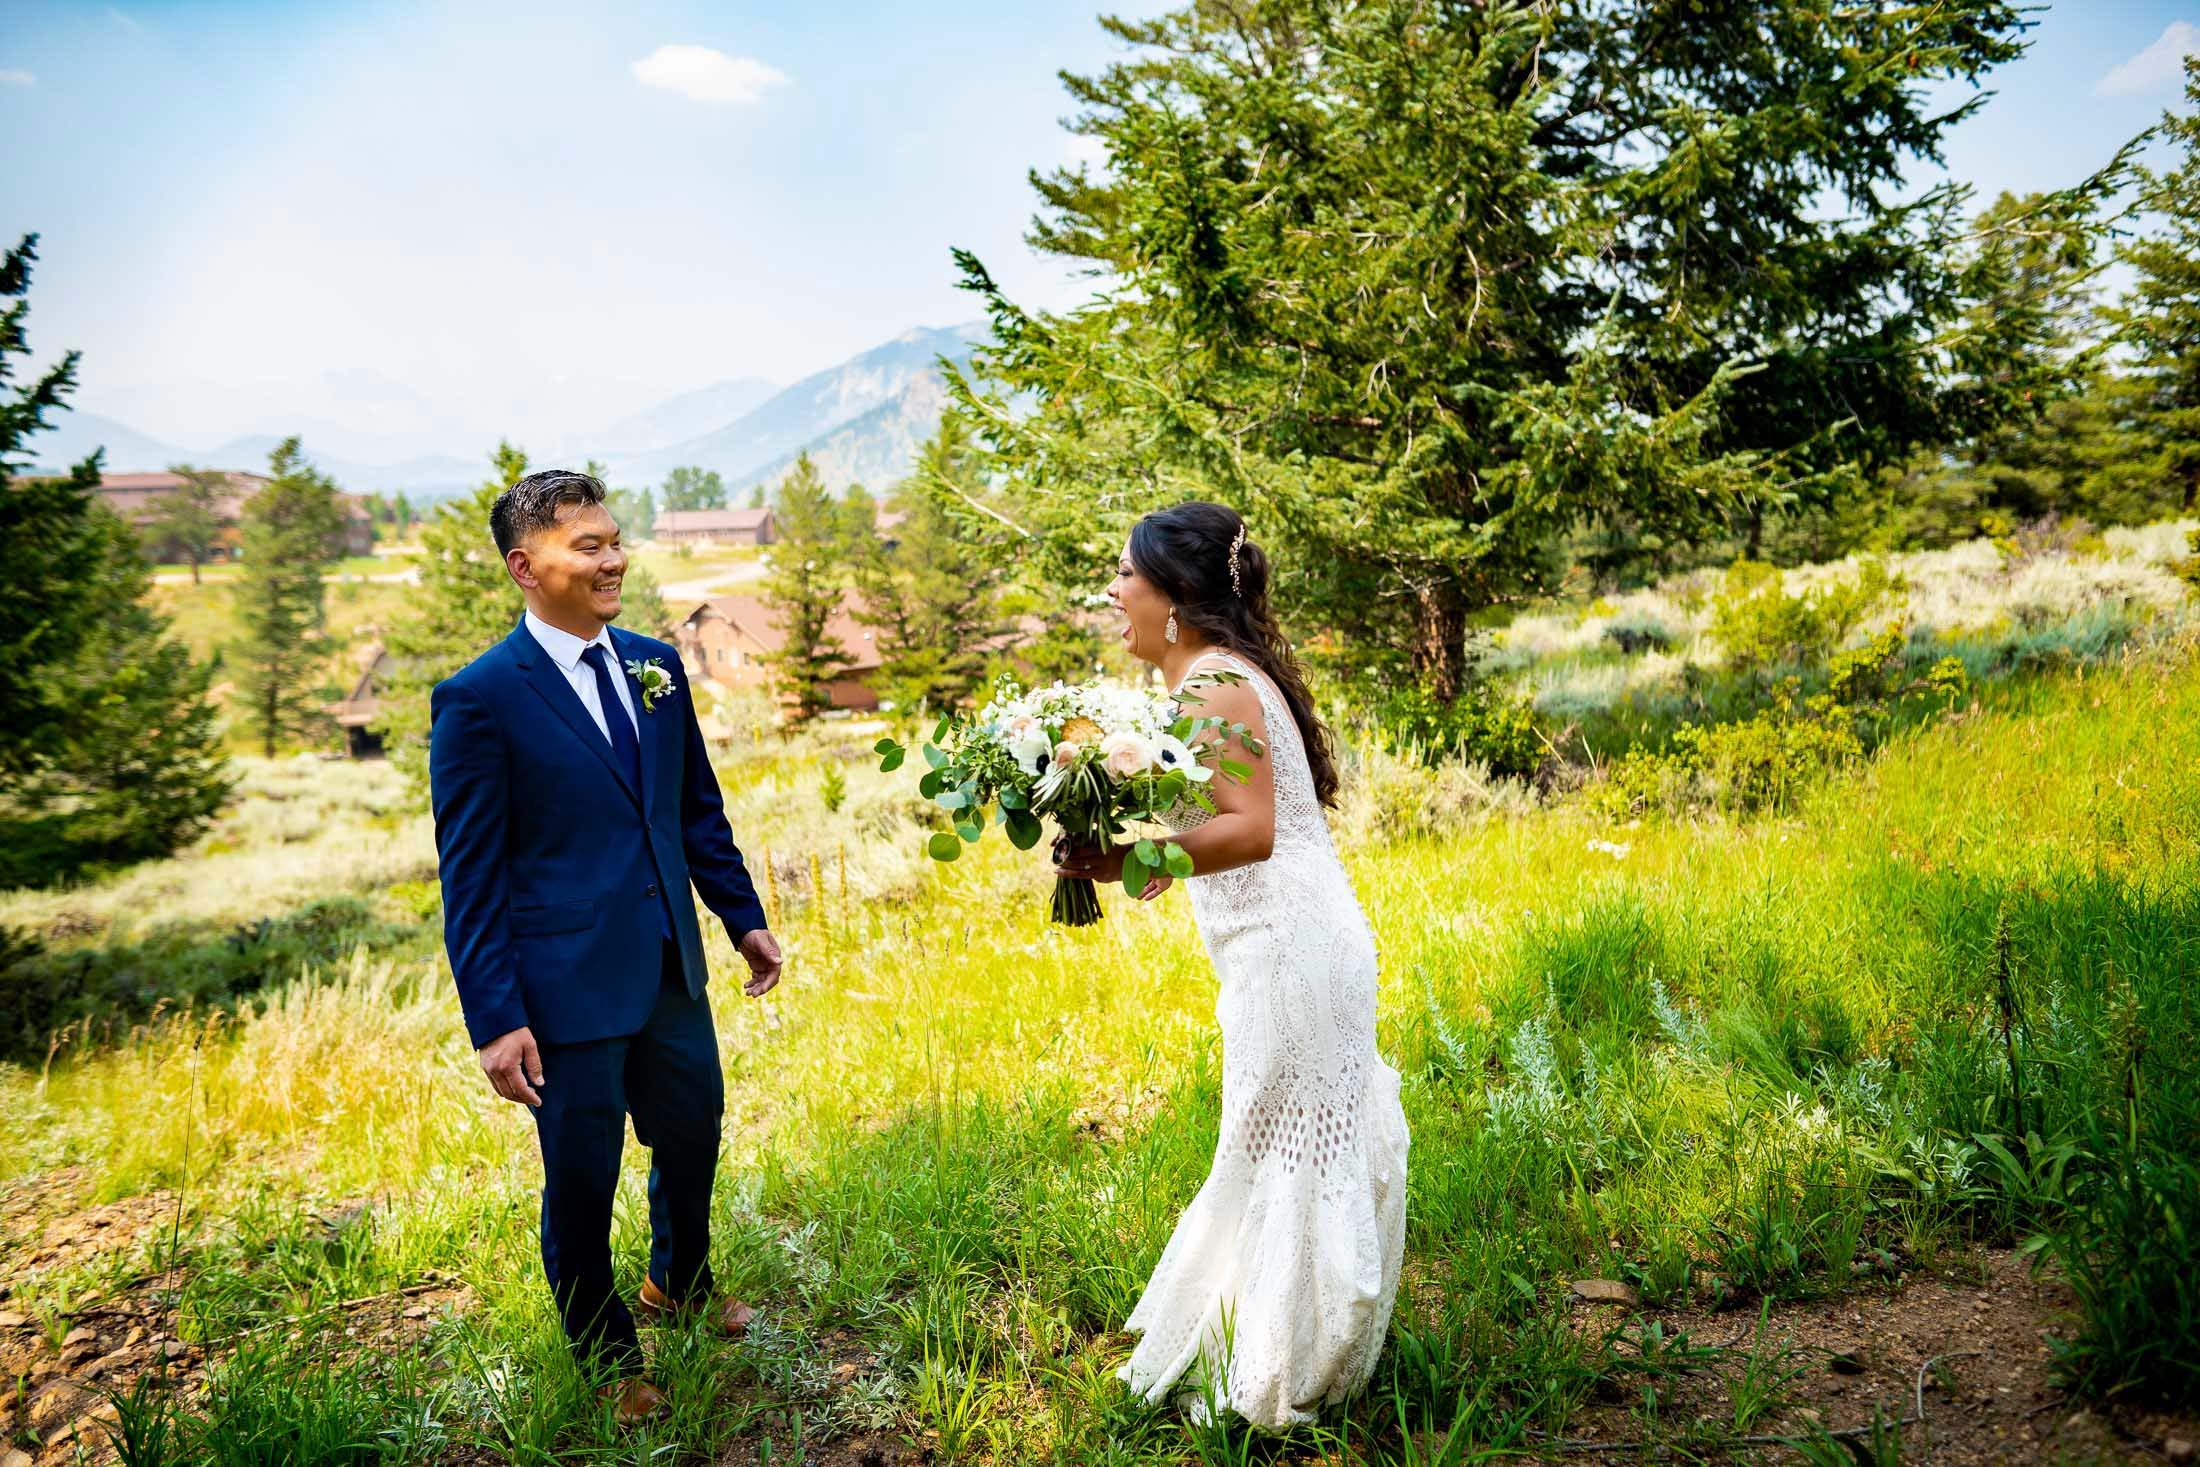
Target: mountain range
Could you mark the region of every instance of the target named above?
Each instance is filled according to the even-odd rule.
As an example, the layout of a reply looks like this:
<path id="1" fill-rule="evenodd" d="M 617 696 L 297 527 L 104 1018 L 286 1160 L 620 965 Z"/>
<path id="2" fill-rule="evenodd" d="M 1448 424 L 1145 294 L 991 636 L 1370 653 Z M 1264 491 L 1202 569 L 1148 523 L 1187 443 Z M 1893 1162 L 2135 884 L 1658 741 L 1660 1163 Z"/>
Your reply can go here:
<path id="1" fill-rule="evenodd" d="M 909 471 L 917 447 L 934 431 L 945 399 L 939 360 L 965 361 L 986 332 L 982 322 L 951 327 L 914 329 L 783 388 L 761 377 L 734 378 L 682 393 L 562 443 L 555 463 L 602 462 L 613 485 L 639 487 L 657 484 L 676 466 L 718 471 L 734 492 L 777 480 L 806 451 L 835 493 L 858 481 L 882 490 Z M 281 433 L 246 434 L 201 452 L 181 448 L 102 414 L 72 411 L 52 415 L 53 428 L 30 439 L 34 471 L 59 471 L 101 447 L 108 472 L 150 471 L 185 462 L 230 469 L 262 469 Z M 466 492 L 483 480 L 488 464 L 478 445 L 453 445 L 453 450 L 378 462 L 320 452 L 310 431 L 304 441 L 308 456 L 348 491 L 405 492 L 418 499 Z"/>

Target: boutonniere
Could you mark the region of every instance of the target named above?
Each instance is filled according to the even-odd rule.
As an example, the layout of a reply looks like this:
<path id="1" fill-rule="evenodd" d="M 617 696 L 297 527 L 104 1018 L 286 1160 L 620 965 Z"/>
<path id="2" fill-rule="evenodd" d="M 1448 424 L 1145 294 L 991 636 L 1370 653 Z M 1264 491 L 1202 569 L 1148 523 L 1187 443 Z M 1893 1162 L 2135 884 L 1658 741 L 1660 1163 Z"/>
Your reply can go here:
<path id="1" fill-rule="evenodd" d="M 645 712 L 654 711 L 654 705 L 657 700 L 676 691 L 676 686 L 670 674 L 656 657 L 645 660 L 628 660 L 625 664 L 626 671 L 636 682 L 640 690 L 642 707 Z"/>

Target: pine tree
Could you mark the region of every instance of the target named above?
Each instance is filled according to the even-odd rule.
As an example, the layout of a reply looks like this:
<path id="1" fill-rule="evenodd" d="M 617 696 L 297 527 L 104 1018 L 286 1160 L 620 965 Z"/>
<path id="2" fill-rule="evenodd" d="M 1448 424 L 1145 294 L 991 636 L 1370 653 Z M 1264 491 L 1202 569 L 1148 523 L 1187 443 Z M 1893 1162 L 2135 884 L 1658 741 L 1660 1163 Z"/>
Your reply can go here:
<path id="1" fill-rule="evenodd" d="M 10 595 L 0 599 L 0 811 L 0 886 L 60 880 L 91 862 L 115 862 L 162 854 L 194 836 L 228 793 L 206 689 L 208 677 L 142 601 L 150 578 L 134 533 L 92 497 L 99 478 L 97 454 L 65 476 L 19 480 L 11 472 L 48 413 L 65 408 L 79 356 L 71 351 L 33 382 L 0 393 L 0 535 L 11 548 Z M 0 260 L 0 297 L 14 302 L 0 317 L 0 388 L 8 388 L 18 357 L 27 356 L 27 296 L 37 237 L 29 236 Z"/>
<path id="2" fill-rule="evenodd" d="M 209 687 L 212 668 L 194 660 L 145 600 L 152 578 L 135 532 L 103 507 L 93 515 L 102 550 L 101 572 L 84 591 L 94 628 L 72 662 L 57 711 L 60 742 L 35 775 L 13 794 L 18 807 L 34 814 L 30 832 L 11 832 L 5 840 L 14 878 L 61 879 L 94 864 L 115 864 L 163 856 L 196 837 L 219 810 L 231 790 Z"/>
<path id="3" fill-rule="evenodd" d="M 725 508 L 727 503 L 726 490 L 721 477 L 716 470 L 706 471 L 697 467 L 676 467 L 668 475 L 663 488 L 663 507 L 669 511 L 675 511 Z"/>
<path id="4" fill-rule="evenodd" d="M 244 572 L 238 587 L 238 697 L 269 758 L 286 739 L 314 737 L 326 728 L 322 707 L 331 692 L 324 684 L 330 644 L 326 634 L 325 573 L 336 558 L 344 523 L 334 483 L 305 460 L 299 439 L 291 436 L 270 453 L 271 481 L 244 506 L 243 548 Z"/>
<path id="5" fill-rule="evenodd" d="M 622 606 L 618 624 L 627 629 L 661 640 L 672 640 L 675 624 L 657 579 L 647 568 L 630 559 L 622 587 Z"/>
<path id="6" fill-rule="evenodd" d="M 2015 410 L 2032 384 L 2021 341 L 1963 328 L 1990 270 L 1960 249 L 1966 192 L 1953 184 L 1904 197 L 1904 173 L 1984 98 L 1944 110 L 1936 85 L 1981 74 L 2021 53 L 2022 7 L 2004 0 L 1829 8 L 1728 0 L 1669 5 L 1334 6 L 1309 0 L 1226 6 L 1200 0 L 1151 21 L 1102 21 L 1135 55 L 1068 85 L 1082 109 L 1072 128 L 1106 145 L 1108 164 L 1034 179 L 1043 207 L 1031 241 L 1104 277 L 1092 304 L 1061 316 L 1020 311 L 966 252 L 963 281 L 985 298 L 995 335 L 969 372 L 949 368 L 951 394 L 985 433 L 1014 518 L 1061 576 L 1089 577 L 1139 511 L 1194 495 L 1228 500 L 1292 569 L 1281 599 L 1299 624 L 1344 632 L 1366 660 L 1394 648 L 1438 697 L 1462 690 L 1469 616 L 1553 585 L 1561 536 L 1604 515 L 1682 543 L 1726 534 L 1765 509 L 1831 502 L 1920 444 L 1964 441 Z"/>
<path id="7" fill-rule="evenodd" d="M 841 513 L 805 452 L 779 485 L 775 495 L 779 537 L 771 550 L 772 568 L 760 596 L 782 637 L 780 649 L 765 656 L 793 720 L 802 723 L 831 707 L 831 685 L 851 667 L 853 659 L 832 635 L 829 626 L 842 603 L 847 583 L 845 526 Z"/>
<path id="8" fill-rule="evenodd" d="M 419 583 L 384 638 L 392 667 L 373 729 L 383 739 L 387 757 L 426 794 L 430 694 L 435 686 L 512 631 L 524 608 L 524 599 L 496 551 L 488 523 L 495 498 L 529 472 L 526 454 L 505 441 L 492 453 L 493 475 L 467 497 L 444 503 L 420 522 Z"/>
<path id="9" fill-rule="evenodd" d="M 879 693 L 903 711 L 936 710 L 963 704 L 986 680 L 990 649 L 1013 625 L 1002 609 L 1003 592 L 1013 557 L 997 522 L 974 517 L 970 506 L 984 493 L 968 431 L 960 419 L 950 414 L 921 450 L 911 475 L 896 490 L 889 505 L 902 516 L 888 539 L 877 530 L 875 514 L 849 515 L 851 571 L 863 605 L 858 617 L 874 629 L 882 664 Z"/>
<path id="10" fill-rule="evenodd" d="M 190 563 L 194 585 L 202 583 L 201 566 L 207 560 L 223 526 L 218 502 L 228 488 L 228 477 L 221 471 L 177 463 L 168 471 L 180 477 L 184 483 L 155 501 L 148 527 L 149 541 L 163 553 L 180 552 Z"/>
<path id="11" fill-rule="evenodd" d="M 10 594 L 0 598 L 0 781 L 26 776 L 58 742 L 57 689 L 59 670 L 70 665 L 95 625 L 82 589 L 95 580 L 104 564 L 104 539 L 96 520 L 93 492 L 99 483 L 98 455 L 86 459 L 64 477 L 15 478 L 29 436 L 47 427 L 46 414 L 63 409 L 75 386 L 79 355 L 72 350 L 33 381 L 13 387 L 19 358 L 27 358 L 28 289 L 38 236 L 30 234 L 0 259 L 0 301 L 10 302 L 0 317 L 0 542 L 9 546 Z"/>
<path id="12" fill-rule="evenodd" d="M 2136 373 L 2143 383 L 2141 431 L 2152 449 L 2157 471 L 2175 484 L 2180 508 L 2187 514 L 2200 507 L 2200 56 L 2184 58 L 2187 113 L 2166 113 L 2160 131 L 2182 151 L 2180 162 L 2166 173 L 2143 175 L 2142 206 L 2160 220 L 2160 230 L 2131 242 L 2120 253 L 2138 276 L 2120 308 L 2111 313 L 2123 341 L 2137 354 Z"/>

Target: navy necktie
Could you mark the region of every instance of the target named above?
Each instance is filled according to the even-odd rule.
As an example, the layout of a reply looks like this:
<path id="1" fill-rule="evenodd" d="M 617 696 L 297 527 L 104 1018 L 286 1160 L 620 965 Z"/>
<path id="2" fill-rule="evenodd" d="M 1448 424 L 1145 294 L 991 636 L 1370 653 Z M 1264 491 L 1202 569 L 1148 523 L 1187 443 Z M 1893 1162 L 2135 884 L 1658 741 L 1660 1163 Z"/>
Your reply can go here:
<path id="1" fill-rule="evenodd" d="M 583 652 L 583 658 L 594 672 L 601 709 L 612 747 L 637 797 L 641 794 L 641 760 L 636 728 L 628 715 L 615 687 L 604 647 L 599 643 L 591 643 Z"/>

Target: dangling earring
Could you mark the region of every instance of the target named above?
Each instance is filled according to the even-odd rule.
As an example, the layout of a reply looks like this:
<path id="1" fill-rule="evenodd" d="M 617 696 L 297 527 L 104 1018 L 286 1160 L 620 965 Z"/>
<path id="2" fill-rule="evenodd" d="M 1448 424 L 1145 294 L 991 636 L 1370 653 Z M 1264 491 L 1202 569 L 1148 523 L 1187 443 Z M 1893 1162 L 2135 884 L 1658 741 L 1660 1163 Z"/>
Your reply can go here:
<path id="1" fill-rule="evenodd" d="M 1165 641 L 1173 646 L 1179 639 L 1178 626 L 1175 611 L 1172 607 L 1164 629 Z"/>

